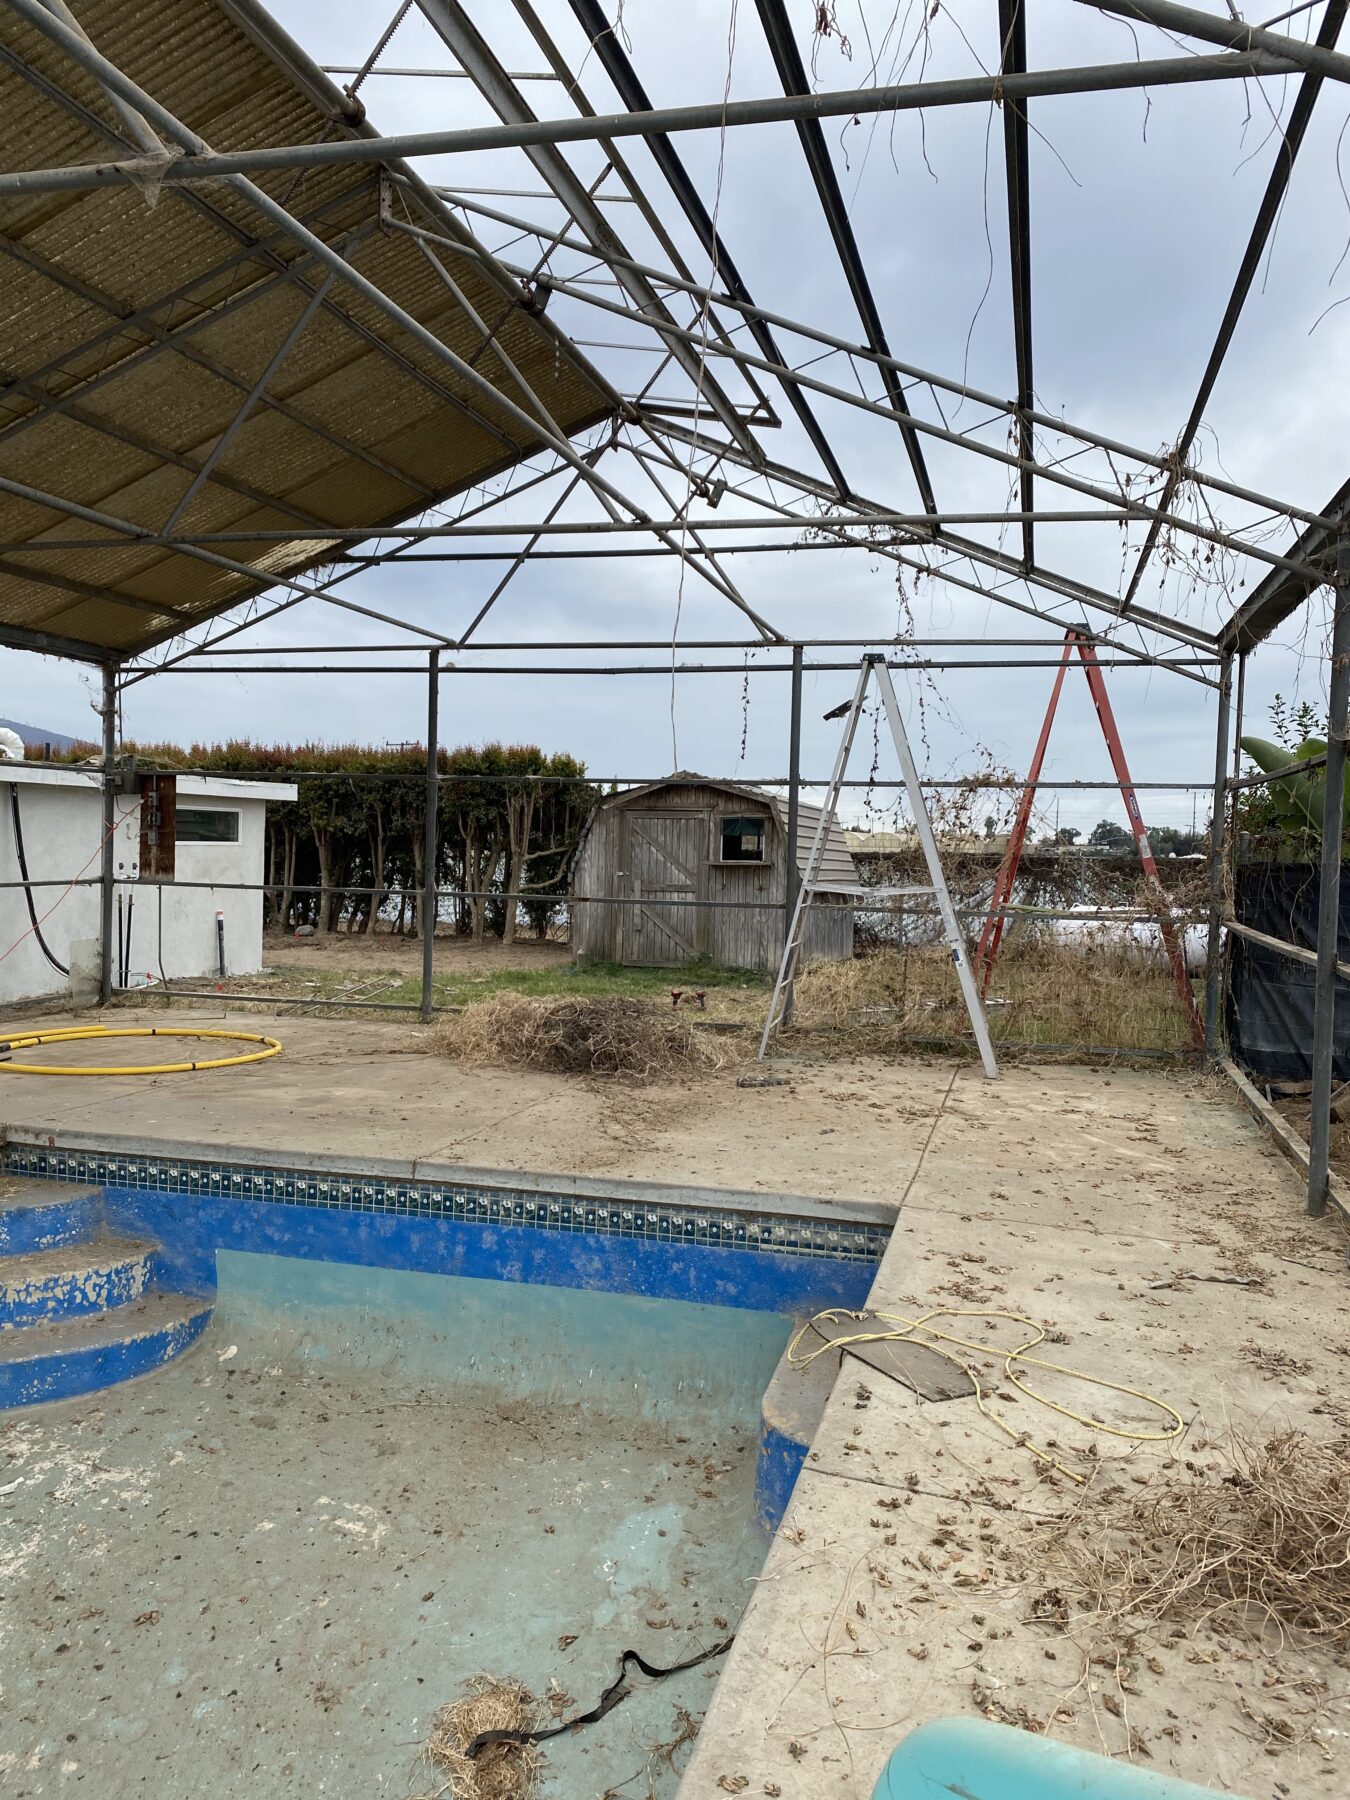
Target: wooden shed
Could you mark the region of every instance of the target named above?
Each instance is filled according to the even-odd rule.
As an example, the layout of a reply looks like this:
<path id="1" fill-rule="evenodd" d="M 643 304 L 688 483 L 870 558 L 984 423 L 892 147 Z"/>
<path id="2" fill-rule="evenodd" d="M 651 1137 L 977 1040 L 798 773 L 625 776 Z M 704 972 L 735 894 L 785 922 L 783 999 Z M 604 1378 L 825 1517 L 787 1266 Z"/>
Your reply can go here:
<path id="1" fill-rule="evenodd" d="M 664 780 L 604 797 L 586 824 L 572 865 L 572 945 L 578 957 L 634 965 L 679 965 L 704 957 L 723 966 L 772 971 L 778 966 L 784 937 L 787 801 L 759 789 L 682 772 Z M 829 832 L 817 903 L 808 912 L 803 940 L 803 957 L 838 960 L 852 955 L 855 900 L 862 889 L 843 831 L 834 823 Z M 797 869 L 804 874 L 821 811 L 804 803 L 799 808 Z"/>

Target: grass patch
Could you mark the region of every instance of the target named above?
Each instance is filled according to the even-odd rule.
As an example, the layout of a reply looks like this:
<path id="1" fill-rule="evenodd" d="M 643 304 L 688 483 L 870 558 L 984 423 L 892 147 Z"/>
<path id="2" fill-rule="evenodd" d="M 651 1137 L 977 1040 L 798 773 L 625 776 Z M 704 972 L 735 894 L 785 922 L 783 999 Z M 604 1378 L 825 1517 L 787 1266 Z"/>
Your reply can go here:
<path id="1" fill-rule="evenodd" d="M 685 992 L 743 988 L 758 994 L 768 986 L 765 976 L 750 971 L 728 970 L 702 959 L 683 967 L 631 967 L 607 962 L 582 966 L 561 964 L 539 969 L 494 970 L 480 973 L 437 974 L 434 979 L 438 999 L 463 1004 L 507 992 L 538 998 L 573 996 L 652 998 L 669 1003 L 672 990 Z"/>
<path id="2" fill-rule="evenodd" d="M 989 1024 L 995 1045 L 1048 1046 L 1183 1053 L 1191 1048 L 1187 1023 L 1167 963 L 1148 959 L 1137 946 L 1066 945 L 1027 938 L 1004 947 L 991 986 Z M 973 1045 L 960 989 L 945 946 L 870 951 L 847 961 L 810 964 L 798 975 L 794 1026 L 782 1035 L 782 1044 L 813 1056 L 898 1055 L 925 1041 Z M 434 1002 L 439 1008 L 472 1008 L 510 995 L 534 1002 L 628 1000 L 657 1017 L 743 1027 L 754 1034 L 762 1025 L 773 980 L 760 972 L 724 969 L 703 961 L 684 967 L 638 968 L 606 963 L 581 966 L 560 960 L 533 967 L 454 967 L 455 947 L 442 942 L 433 982 Z M 335 960 L 332 967 L 311 963 L 268 970 L 227 983 L 224 990 L 266 995 L 265 1006 L 278 1008 L 307 999 L 416 1006 L 421 998 L 420 970 L 376 964 L 360 968 Z M 160 990 L 148 990 L 138 1003 L 165 1006 Z M 687 996 L 677 1012 L 670 1004 L 673 990 Z M 691 997 L 702 989 L 706 1008 L 696 1010 Z M 204 977 L 191 987 L 215 986 Z"/>
<path id="3" fill-rule="evenodd" d="M 533 1728 L 537 1709 L 534 1697 L 519 1680 L 481 1675 L 470 1680 L 466 1697 L 441 1707 L 433 1719 L 432 1731 L 424 1751 L 424 1759 L 439 1781 L 431 1800 L 448 1793 L 455 1800 L 528 1800 L 539 1784 L 541 1757 L 533 1743 L 502 1742 L 487 1744 L 474 1759 L 465 1753 L 481 1733 L 497 1730 L 519 1733 Z"/>
<path id="4" fill-rule="evenodd" d="M 726 969 L 701 960 L 682 968 L 637 968 L 607 963 L 579 965 L 559 962 L 536 968 L 525 967 L 458 971 L 441 966 L 433 973 L 433 997 L 438 1006 L 466 1006 L 506 993 L 539 999 L 573 997 L 634 997 L 669 1006 L 672 990 L 690 995 L 701 989 L 710 995 L 749 995 L 752 1005 L 761 1005 L 770 982 L 758 972 Z M 310 965 L 269 969 L 225 983 L 224 990 L 263 994 L 277 1004 L 306 999 L 377 1001 L 387 1004 L 419 1004 L 421 997 L 421 973 L 375 965 L 357 969 L 338 963 L 332 968 Z M 216 985 L 205 977 L 185 985 L 203 988 Z M 163 997 L 157 990 L 146 990 L 145 1001 Z"/>

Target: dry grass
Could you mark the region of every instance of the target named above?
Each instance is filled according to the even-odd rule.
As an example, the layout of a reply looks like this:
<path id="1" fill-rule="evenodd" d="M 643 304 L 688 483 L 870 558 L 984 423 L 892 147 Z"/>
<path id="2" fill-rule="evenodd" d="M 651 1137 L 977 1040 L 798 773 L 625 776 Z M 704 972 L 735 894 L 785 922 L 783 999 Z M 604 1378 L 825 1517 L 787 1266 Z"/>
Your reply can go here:
<path id="1" fill-rule="evenodd" d="M 1053 1593 L 1118 1644 L 1149 1626 L 1210 1627 L 1314 1640 L 1339 1653 L 1350 1649 L 1350 1440 L 1318 1441 L 1297 1430 L 1285 1430 L 1260 1440 L 1236 1433 L 1223 1447 L 1211 1446 L 1203 1463 L 1196 1456 L 1169 1464 L 1143 1485 L 1097 1493 L 1068 1523 L 1057 1526 L 1047 1557 L 1042 1543 L 1036 1560 L 1058 1583 Z"/>
<path id="2" fill-rule="evenodd" d="M 1032 941 L 1009 945 L 1000 955 L 989 994 L 989 1023 L 994 1042 L 1177 1051 L 1189 1048 L 1187 1023 L 1169 970 L 1121 947 L 1095 946 L 1091 950 Z M 796 1025 L 831 1035 L 846 1055 L 901 1049 L 904 1038 L 960 1038 L 970 1032 L 958 982 L 945 946 L 925 946 L 903 950 L 883 949 L 845 962 L 812 964 L 803 971 L 796 986 Z"/>
<path id="3" fill-rule="evenodd" d="M 637 1084 L 712 1071 L 723 1066 L 724 1058 L 716 1043 L 673 1010 L 659 1010 L 643 1000 L 626 996 L 536 998 L 508 992 L 469 1006 L 443 1022 L 437 1033 L 440 1052 L 467 1066 L 504 1065 L 555 1073 L 622 1079 Z"/>
<path id="4" fill-rule="evenodd" d="M 535 1699 L 520 1681 L 479 1675 L 468 1682 L 469 1694 L 437 1711 L 423 1757 L 441 1783 L 426 1800 L 448 1794 L 454 1800 L 527 1800 L 538 1785 L 542 1760 L 534 1744 L 489 1744 L 474 1759 L 464 1752 L 480 1733 L 493 1730 L 529 1730 L 535 1722 Z"/>

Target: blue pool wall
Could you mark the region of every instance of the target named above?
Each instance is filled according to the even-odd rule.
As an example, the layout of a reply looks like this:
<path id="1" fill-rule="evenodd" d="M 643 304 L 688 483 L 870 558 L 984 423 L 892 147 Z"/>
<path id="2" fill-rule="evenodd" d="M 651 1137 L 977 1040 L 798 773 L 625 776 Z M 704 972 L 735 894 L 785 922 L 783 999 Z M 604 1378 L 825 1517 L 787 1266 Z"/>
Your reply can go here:
<path id="1" fill-rule="evenodd" d="M 864 1306 L 894 1223 L 895 1208 L 872 1202 L 818 1202 L 811 1199 L 364 1159 L 324 1168 L 324 1158 L 109 1137 L 11 1131 L 0 1164 L 9 1174 L 98 1186 L 107 1229 L 157 1242 L 151 1284 L 212 1299 L 221 1285 L 222 1323 L 232 1308 L 290 1312 L 289 1340 L 307 1354 L 329 1354 L 345 1330 L 349 1352 L 373 1367 L 396 1351 L 442 1360 L 458 1353 L 445 1334 L 423 1327 L 448 1315 L 447 1277 L 463 1284 L 455 1295 L 491 1340 L 499 1374 L 520 1351 L 512 1335 L 530 1312 L 541 1327 L 549 1290 L 581 1291 L 650 1303 L 644 1318 L 615 1316 L 614 1330 L 658 1355 L 685 1355 L 701 1308 L 730 1309 L 748 1315 L 743 1374 L 763 1395 L 755 1501 L 756 1516 L 768 1532 L 780 1523 L 813 1434 L 818 1405 L 776 1374 L 766 1346 L 781 1350 L 788 1322 L 827 1308 Z M 540 1371 L 541 1388 L 585 1400 L 587 1384 L 563 1363 Z M 529 1291 L 518 1320 L 507 1290 Z M 707 1376 L 690 1371 L 691 1394 Z"/>
<path id="2" fill-rule="evenodd" d="M 501 1225 L 415 1215 L 355 1212 L 334 1207 L 159 1193 L 138 1188 L 109 1186 L 105 1192 L 106 1222 L 114 1231 L 153 1237 L 161 1246 L 156 1274 L 168 1287 L 207 1295 L 215 1289 L 218 1251 L 247 1251 L 380 1268 L 646 1296 L 793 1315 L 861 1303 L 871 1285 L 876 1265 L 800 1254 L 624 1237 L 601 1232 L 553 1231 L 527 1225 Z"/>
<path id="3" fill-rule="evenodd" d="M 448 1275 L 615 1292 L 801 1316 L 824 1307 L 862 1304 L 889 1238 L 894 1210 L 872 1203 L 821 1203 L 797 1196 L 770 1196 L 367 1159 L 324 1168 L 324 1159 L 226 1149 L 207 1155 L 202 1147 L 62 1135 L 60 1141 L 9 1133 L 2 1164 L 9 1174 L 99 1186 L 109 1227 L 150 1237 L 161 1243 L 159 1274 L 167 1285 L 206 1295 L 214 1291 L 216 1252 L 236 1250 Z"/>
<path id="4" fill-rule="evenodd" d="M 764 1394 L 788 1339 L 791 1323 L 779 1314 L 612 1293 L 356 1266 L 225 1250 L 220 1251 L 216 1341 L 236 1348 L 230 1367 L 304 1364 L 335 1372 L 395 1378 L 401 1392 L 485 1389 L 485 1405 L 521 1400 L 556 1411 L 569 1408 L 676 1424 L 702 1442 L 724 1422 L 755 1428 Z"/>
<path id="5" fill-rule="evenodd" d="M 765 1412 L 761 1412 L 754 1490 L 754 1510 L 757 1523 L 766 1536 L 775 1532 L 785 1516 L 798 1477 L 809 1453 L 809 1439 L 798 1438 L 782 1428 Z"/>

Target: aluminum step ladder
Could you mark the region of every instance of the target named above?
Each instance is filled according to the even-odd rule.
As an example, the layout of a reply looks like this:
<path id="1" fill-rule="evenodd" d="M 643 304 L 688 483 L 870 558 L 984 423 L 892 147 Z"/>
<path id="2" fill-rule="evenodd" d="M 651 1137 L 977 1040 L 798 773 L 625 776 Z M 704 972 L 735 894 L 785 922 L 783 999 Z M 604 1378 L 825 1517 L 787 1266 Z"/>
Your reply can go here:
<path id="1" fill-rule="evenodd" d="M 844 731 L 798 893 L 759 1048 L 758 1059 L 764 1060 L 772 1034 L 782 1025 L 790 1012 L 792 988 L 800 951 L 806 915 L 818 888 L 825 852 L 871 678 L 875 678 L 900 763 L 903 782 L 930 879 L 928 886 L 908 886 L 876 890 L 878 897 L 931 896 L 936 900 L 986 1077 L 995 1080 L 999 1074 L 980 993 L 973 974 L 966 943 L 945 878 L 919 778 L 884 653 L 869 653 L 862 658 L 857 685 L 851 702 L 825 717 L 846 716 Z"/>

